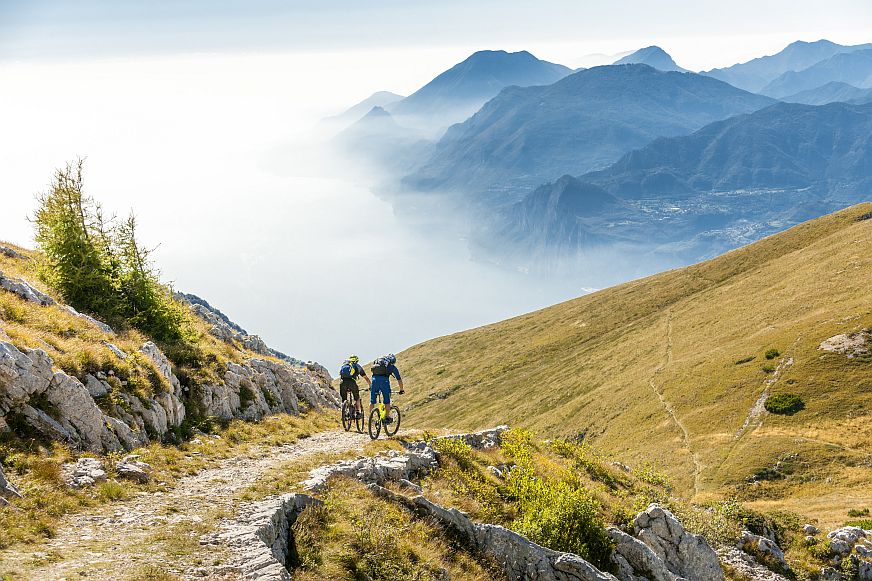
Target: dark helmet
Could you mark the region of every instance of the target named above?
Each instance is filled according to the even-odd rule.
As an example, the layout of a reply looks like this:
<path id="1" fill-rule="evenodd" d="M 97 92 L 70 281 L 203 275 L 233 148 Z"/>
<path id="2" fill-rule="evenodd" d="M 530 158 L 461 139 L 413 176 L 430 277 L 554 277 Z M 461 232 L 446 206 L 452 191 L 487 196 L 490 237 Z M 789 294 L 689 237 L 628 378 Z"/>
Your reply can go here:
<path id="1" fill-rule="evenodd" d="M 392 354 L 388 354 L 385 358 L 390 364 L 395 364 L 397 360 L 397 356 L 391 353 Z"/>

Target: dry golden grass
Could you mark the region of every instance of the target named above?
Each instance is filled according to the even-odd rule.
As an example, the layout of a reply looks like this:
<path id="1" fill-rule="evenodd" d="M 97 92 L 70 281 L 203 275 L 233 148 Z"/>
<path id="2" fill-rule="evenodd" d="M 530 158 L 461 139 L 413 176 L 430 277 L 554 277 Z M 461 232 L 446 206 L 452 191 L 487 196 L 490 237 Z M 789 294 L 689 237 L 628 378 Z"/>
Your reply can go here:
<path id="1" fill-rule="evenodd" d="M 872 487 L 872 469 L 860 475 L 852 469 L 864 461 L 872 417 L 872 363 L 818 351 L 818 344 L 832 335 L 872 327 L 872 220 L 858 221 L 858 217 L 872 210 L 872 204 L 863 204 L 800 226 L 701 264 L 635 281 L 496 324 L 428 341 L 400 354 L 400 364 L 410 388 L 406 426 L 473 429 L 504 423 L 528 427 L 543 435 L 570 436 L 582 433 L 599 448 L 634 466 L 649 461 L 665 468 L 680 494 L 701 499 L 736 493 L 734 487 L 788 453 L 800 453 L 798 471 L 771 487 L 769 501 L 789 506 L 791 497 L 827 498 L 829 486 L 836 481 L 845 495 Z M 771 394 L 789 391 L 801 395 L 807 408 L 793 416 L 762 415 L 741 430 L 753 406 L 772 377 Z M 818 512 L 819 518 L 834 520 L 842 508 Z M 782 354 L 769 362 L 763 355 L 774 347 Z M 765 364 L 780 366 L 775 374 L 764 371 Z"/>

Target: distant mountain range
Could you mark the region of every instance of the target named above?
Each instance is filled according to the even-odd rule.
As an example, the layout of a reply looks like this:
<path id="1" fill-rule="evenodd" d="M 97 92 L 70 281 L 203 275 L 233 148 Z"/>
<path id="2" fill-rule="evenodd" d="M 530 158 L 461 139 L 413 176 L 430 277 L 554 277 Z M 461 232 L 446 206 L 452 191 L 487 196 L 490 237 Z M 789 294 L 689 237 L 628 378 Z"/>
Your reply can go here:
<path id="1" fill-rule="evenodd" d="M 645 147 L 627 154 L 609 168 L 574 178 L 568 176 L 539 188 L 513 206 L 494 213 L 474 241 L 485 258 L 525 269 L 553 263 L 558 259 L 577 260 L 579 255 L 607 244 L 633 245 L 686 262 L 705 258 L 799 222 L 863 200 L 872 192 L 872 106 L 835 103 L 819 107 L 796 104 L 780 103 L 759 111 L 713 123 L 688 136 L 658 139 Z"/>
<path id="2" fill-rule="evenodd" d="M 872 101 L 872 88 L 862 89 L 842 82 L 832 81 L 816 88 L 807 90 L 782 98 L 783 101 L 788 102 L 799 103 L 811 105 L 822 105 L 834 102 L 843 102 L 857 104 L 863 104 Z"/>
<path id="3" fill-rule="evenodd" d="M 800 71 L 810 67 L 837 54 L 872 48 L 872 44 L 849 46 L 840 45 L 827 40 L 821 40 L 814 42 L 797 41 L 791 44 L 777 54 L 753 59 L 754 60 L 724 68 L 710 70 L 703 74 L 719 79 L 740 88 L 753 92 L 759 92 L 771 82 L 782 75 L 791 71 Z M 782 96 L 797 93 L 801 88 L 782 94 Z"/>
<path id="4" fill-rule="evenodd" d="M 661 48 L 657 46 L 650 46 L 639 50 L 614 62 L 615 65 L 632 64 L 644 64 L 659 70 L 666 71 L 687 72 L 687 70 L 678 66 L 670 55 Z"/>
<path id="5" fill-rule="evenodd" d="M 487 101 L 509 86 L 549 85 L 573 72 L 567 67 L 541 60 L 526 51 L 512 52 L 487 50 L 477 52 L 439 75 L 412 94 L 387 108 L 400 124 L 433 128 L 442 128 L 465 119 L 474 113 Z"/>
<path id="6" fill-rule="evenodd" d="M 761 91 L 764 94 L 777 98 L 785 97 L 803 91 L 814 89 L 833 81 L 846 83 L 861 88 L 872 88 L 872 48 L 837 54 L 810 67 L 797 71 L 789 71 L 781 75 L 766 85 Z"/>
<path id="7" fill-rule="evenodd" d="M 635 64 L 597 67 L 575 73 L 549 86 L 506 88 L 467 121 L 450 128 L 433 149 L 429 158 L 405 182 L 409 187 L 427 190 L 453 190 L 476 196 L 485 193 L 511 197 L 562 174 L 576 174 L 607 166 L 628 151 L 642 146 L 659 137 L 687 134 L 713 121 L 762 108 L 774 102 L 766 97 L 749 93 L 712 78 L 690 73 L 663 72 L 646 65 Z"/>
<path id="8" fill-rule="evenodd" d="M 337 115 L 325 118 L 323 121 L 328 124 L 332 124 L 343 128 L 359 120 L 368 113 L 375 107 L 386 108 L 393 104 L 398 102 L 405 97 L 388 91 L 378 91 L 365 99 L 349 108 L 345 111 Z"/>

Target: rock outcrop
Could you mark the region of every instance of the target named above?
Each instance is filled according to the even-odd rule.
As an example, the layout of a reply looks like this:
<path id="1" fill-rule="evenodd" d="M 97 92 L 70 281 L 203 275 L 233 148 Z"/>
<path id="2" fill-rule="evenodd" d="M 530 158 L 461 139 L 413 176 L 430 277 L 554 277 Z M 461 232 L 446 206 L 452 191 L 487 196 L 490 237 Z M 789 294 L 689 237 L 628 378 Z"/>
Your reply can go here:
<path id="1" fill-rule="evenodd" d="M 154 343 L 146 342 L 139 352 L 151 361 L 167 387 L 147 398 L 115 390 L 118 400 L 107 401 L 106 395 L 113 391 L 106 377 L 99 373 L 85 376 L 85 383 L 61 371 L 55 371 L 51 357 L 41 349 L 19 349 L 9 342 L 0 341 L 0 430 L 8 425 L 7 418 L 13 414 L 44 436 L 67 443 L 74 447 L 96 452 L 130 449 L 165 435 L 182 424 L 187 412 L 185 404 L 194 405 L 199 413 L 229 419 L 234 418 L 257 419 L 275 412 L 299 413 L 305 408 L 338 407 L 338 397 L 329 382 L 329 377 L 273 361 L 254 359 L 242 364 L 228 363 L 224 384 L 203 387 L 188 394 L 174 374 L 170 362 Z"/>
<path id="2" fill-rule="evenodd" d="M 825 567 L 821 572 L 821 578 L 842 579 L 836 568 L 840 567 L 846 559 L 850 561 L 851 568 L 856 571 L 856 579 L 860 581 L 872 581 L 872 530 L 867 530 L 854 526 L 846 526 L 830 532 L 827 536 L 831 552 L 835 555 L 832 560 L 833 568 Z"/>
<path id="3" fill-rule="evenodd" d="M 615 562 L 621 572 L 621 581 L 636 581 L 640 579 L 652 579 L 667 581 L 682 579 L 689 581 L 716 581 L 725 579 L 717 554 L 701 536 L 687 532 L 679 521 L 671 512 L 656 504 L 652 504 L 645 511 L 638 514 L 634 520 L 632 537 L 615 529 L 609 529 L 610 536 L 616 542 L 615 553 Z M 642 545 L 651 550 L 647 552 Z"/>
<path id="4" fill-rule="evenodd" d="M 35 288 L 24 280 L 6 276 L 0 271 L 0 288 L 17 295 L 26 301 L 38 304 L 44 306 L 52 305 L 56 303 L 51 297 Z"/>
<path id="5" fill-rule="evenodd" d="M 153 468 L 149 464 L 139 460 L 139 455 L 133 454 L 125 457 L 116 463 L 115 468 L 118 477 L 142 483 L 147 483 L 150 479 L 150 474 Z"/>
<path id="6" fill-rule="evenodd" d="M 405 506 L 421 516 L 434 519 L 460 537 L 471 551 L 486 556 L 500 565 L 509 581 L 518 581 L 534 579 L 541 581 L 617 581 L 616 577 L 609 573 L 603 572 L 577 555 L 555 551 L 538 545 L 515 532 L 498 525 L 475 523 L 465 514 L 455 509 L 447 509 L 430 501 L 423 496 L 406 497 L 375 484 L 369 484 L 369 489 L 375 494 Z"/>
<path id="7" fill-rule="evenodd" d="M 738 548 L 751 555 L 764 564 L 771 570 L 781 573 L 789 574 L 791 569 L 785 558 L 783 551 L 774 541 L 766 537 L 754 534 L 748 531 L 743 531 Z"/>
<path id="8" fill-rule="evenodd" d="M 379 454 L 373 457 L 363 457 L 317 468 L 310 472 L 309 478 L 302 483 L 307 490 L 316 491 L 324 490 L 330 477 L 341 475 L 354 478 L 365 483 L 384 484 L 385 480 L 401 481 L 436 468 L 437 464 L 435 451 L 429 445 L 425 445 L 419 450 L 407 450 L 404 454 L 393 450 Z"/>

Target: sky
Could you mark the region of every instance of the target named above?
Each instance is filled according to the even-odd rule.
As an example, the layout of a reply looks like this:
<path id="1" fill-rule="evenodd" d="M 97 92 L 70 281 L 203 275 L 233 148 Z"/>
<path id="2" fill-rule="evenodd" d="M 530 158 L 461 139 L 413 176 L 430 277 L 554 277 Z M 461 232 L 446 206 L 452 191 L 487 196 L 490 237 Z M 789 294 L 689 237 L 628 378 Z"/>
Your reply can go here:
<path id="1" fill-rule="evenodd" d="M 472 262 L 457 234 L 410 224 L 370 191 L 376 177 L 346 161 L 322 154 L 318 119 L 340 111 L 379 89 L 407 94 L 478 49 L 529 50 L 541 58 L 577 67 L 593 53 L 613 54 L 652 44 L 663 46 L 684 68 L 706 69 L 776 52 L 793 40 L 826 38 L 846 44 L 870 41 L 872 2 L 691 2 L 439 1 L 290 1 L 14 2 L 0 0 L 0 239 L 31 246 L 34 196 L 46 188 L 53 170 L 78 156 L 86 157 L 85 188 L 121 217 L 133 209 L 165 279 L 181 290 L 201 295 L 274 347 L 295 356 L 322 361 L 332 369 L 351 351 L 366 359 L 436 336 L 495 321 L 584 293 L 584 284 L 548 285 Z"/>

